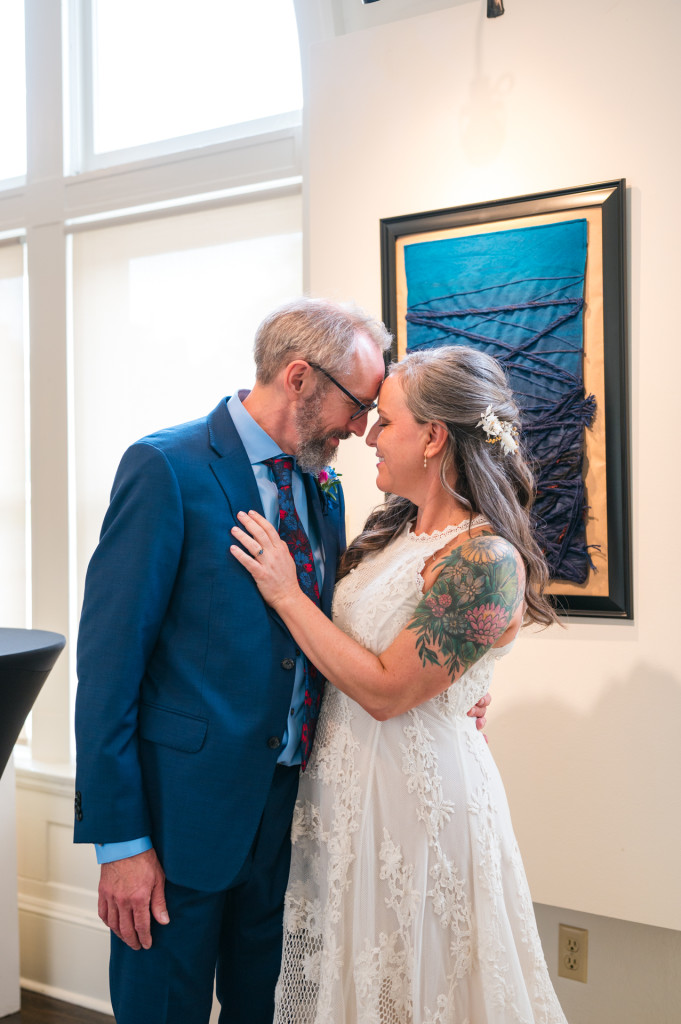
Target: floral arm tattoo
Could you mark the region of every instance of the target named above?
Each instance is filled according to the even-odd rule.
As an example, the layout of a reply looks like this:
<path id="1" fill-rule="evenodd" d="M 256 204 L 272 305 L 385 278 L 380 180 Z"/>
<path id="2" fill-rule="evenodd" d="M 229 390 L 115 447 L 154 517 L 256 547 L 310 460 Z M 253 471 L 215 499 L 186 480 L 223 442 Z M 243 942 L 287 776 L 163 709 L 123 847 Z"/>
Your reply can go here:
<path id="1" fill-rule="evenodd" d="M 408 627 L 416 633 L 416 648 L 423 664 L 444 664 L 452 679 L 462 673 L 483 655 L 503 635 L 523 597 L 514 550 L 505 540 L 497 536 L 478 535 L 452 550 L 435 568 L 442 567 L 439 577 L 420 602 Z"/>

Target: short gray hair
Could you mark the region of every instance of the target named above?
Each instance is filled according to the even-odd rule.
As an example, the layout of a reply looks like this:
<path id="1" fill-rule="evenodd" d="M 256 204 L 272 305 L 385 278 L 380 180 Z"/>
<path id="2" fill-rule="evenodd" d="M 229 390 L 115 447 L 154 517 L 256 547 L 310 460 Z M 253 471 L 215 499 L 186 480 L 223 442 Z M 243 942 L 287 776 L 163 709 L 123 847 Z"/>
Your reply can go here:
<path id="1" fill-rule="evenodd" d="M 263 320 L 256 332 L 254 349 L 257 383 L 269 384 L 283 367 L 297 358 L 316 363 L 332 374 L 343 374 L 349 372 L 355 351 L 357 331 L 366 334 L 381 353 L 390 348 L 392 338 L 384 325 L 357 307 L 321 299 L 302 298 L 290 302 L 276 309 Z"/>

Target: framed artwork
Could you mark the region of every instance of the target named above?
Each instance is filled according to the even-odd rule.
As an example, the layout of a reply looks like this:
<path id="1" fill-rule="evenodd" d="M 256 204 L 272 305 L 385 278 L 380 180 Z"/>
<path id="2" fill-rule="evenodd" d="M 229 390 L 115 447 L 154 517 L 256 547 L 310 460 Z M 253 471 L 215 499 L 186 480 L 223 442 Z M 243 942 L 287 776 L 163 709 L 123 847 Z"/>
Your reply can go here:
<path id="1" fill-rule="evenodd" d="M 625 294 L 625 180 L 621 180 L 381 220 L 383 319 L 394 337 L 393 360 L 419 349 L 450 344 L 479 347 L 503 364 L 522 415 L 522 441 L 535 471 L 538 495 L 533 509 L 535 527 L 551 573 L 549 589 L 558 610 L 574 616 L 632 618 L 627 364 Z"/>

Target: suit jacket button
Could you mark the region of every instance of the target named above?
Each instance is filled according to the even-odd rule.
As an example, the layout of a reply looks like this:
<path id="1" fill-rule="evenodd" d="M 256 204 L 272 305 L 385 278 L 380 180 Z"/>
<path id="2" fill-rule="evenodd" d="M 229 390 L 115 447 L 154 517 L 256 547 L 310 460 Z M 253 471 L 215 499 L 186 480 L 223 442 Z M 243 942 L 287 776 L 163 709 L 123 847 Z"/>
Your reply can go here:
<path id="1" fill-rule="evenodd" d="M 83 815 L 82 811 L 78 810 L 77 812 L 76 810 L 75 816 L 76 820 L 80 822 L 81 821 L 83 820 Z"/>
<path id="2" fill-rule="evenodd" d="M 290 658 L 286 658 L 281 661 L 281 667 L 286 670 L 292 670 L 295 666 L 295 661 Z"/>
<path id="3" fill-rule="evenodd" d="M 280 738 L 276 736 L 273 736 L 268 739 L 267 744 L 270 749 L 274 750 L 279 748 L 281 744 Z"/>

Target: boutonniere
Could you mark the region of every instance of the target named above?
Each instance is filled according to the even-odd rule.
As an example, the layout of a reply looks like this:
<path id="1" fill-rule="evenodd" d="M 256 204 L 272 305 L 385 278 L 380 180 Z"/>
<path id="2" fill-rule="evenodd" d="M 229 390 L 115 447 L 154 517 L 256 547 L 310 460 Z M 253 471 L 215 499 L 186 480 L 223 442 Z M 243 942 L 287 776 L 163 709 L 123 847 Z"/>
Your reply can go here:
<path id="1" fill-rule="evenodd" d="M 340 478 L 343 474 L 337 473 L 332 467 L 327 467 L 320 471 L 316 479 L 322 501 L 323 511 L 326 512 L 328 504 L 337 501 L 337 492 L 340 485 Z"/>

